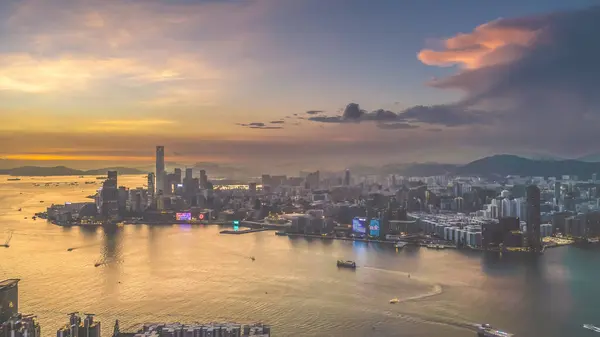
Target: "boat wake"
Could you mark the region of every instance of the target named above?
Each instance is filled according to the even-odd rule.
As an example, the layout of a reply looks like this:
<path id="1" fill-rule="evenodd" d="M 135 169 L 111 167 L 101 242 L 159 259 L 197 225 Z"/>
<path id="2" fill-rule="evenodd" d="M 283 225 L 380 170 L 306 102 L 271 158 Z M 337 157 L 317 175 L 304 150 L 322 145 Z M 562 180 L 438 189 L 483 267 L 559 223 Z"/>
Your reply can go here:
<path id="1" fill-rule="evenodd" d="M 418 277 L 411 277 L 410 280 L 419 282 L 431 285 L 432 287 L 431 291 L 413 296 L 406 298 L 401 298 L 397 303 L 402 303 L 411 301 L 415 301 L 443 294 L 443 288 L 441 284 L 434 283 L 428 280 L 425 280 Z M 391 273 L 402 275 L 410 277 L 410 274 L 405 272 L 390 270 L 371 267 L 364 267 L 362 268 L 373 270 Z"/>

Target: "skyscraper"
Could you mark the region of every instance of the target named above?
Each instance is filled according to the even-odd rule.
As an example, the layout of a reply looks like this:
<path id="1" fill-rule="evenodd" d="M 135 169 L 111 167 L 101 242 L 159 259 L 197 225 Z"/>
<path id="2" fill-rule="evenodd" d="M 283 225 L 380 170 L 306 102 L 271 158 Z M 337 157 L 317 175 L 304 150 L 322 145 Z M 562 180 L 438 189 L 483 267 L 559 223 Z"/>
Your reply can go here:
<path id="1" fill-rule="evenodd" d="M 0 324 L 5 322 L 18 313 L 18 279 L 7 279 L 9 280 L 0 281 Z"/>
<path id="2" fill-rule="evenodd" d="M 532 251 L 537 252 L 541 251 L 541 237 L 540 233 L 541 215 L 541 208 L 540 204 L 541 202 L 540 189 L 534 185 L 528 186 L 526 191 L 527 195 L 527 212 L 526 216 L 528 243 L 529 241 L 529 246 Z"/>
<path id="3" fill-rule="evenodd" d="M 207 175 L 205 170 L 200 170 L 200 187 L 203 188 L 207 188 L 208 184 L 208 182 Z"/>
<path id="4" fill-rule="evenodd" d="M 343 185 L 348 186 L 350 185 L 350 181 L 351 179 L 350 174 L 350 170 L 348 169 L 346 169 L 344 178 Z"/>
<path id="5" fill-rule="evenodd" d="M 148 181 L 147 186 L 148 184 L 148 190 L 150 194 L 150 198 L 151 200 L 154 199 L 155 191 L 156 193 L 155 186 L 155 174 L 151 172 L 151 173 L 148 174 Z"/>
<path id="6" fill-rule="evenodd" d="M 165 172 L 164 151 L 164 146 L 157 146 L 156 149 L 156 191 L 158 194 L 158 191 L 165 191 L 165 186 L 166 182 L 165 180 L 166 176 Z"/>

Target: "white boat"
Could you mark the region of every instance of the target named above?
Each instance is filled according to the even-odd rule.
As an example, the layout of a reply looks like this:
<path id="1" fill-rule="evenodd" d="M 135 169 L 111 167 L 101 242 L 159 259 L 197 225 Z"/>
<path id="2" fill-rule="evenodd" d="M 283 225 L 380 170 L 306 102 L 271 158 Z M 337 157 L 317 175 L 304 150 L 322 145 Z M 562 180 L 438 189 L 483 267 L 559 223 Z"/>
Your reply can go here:
<path id="1" fill-rule="evenodd" d="M 489 324 L 477 324 L 476 327 L 477 327 L 477 331 L 478 337 L 510 337 L 514 336 L 513 334 L 495 329 Z"/>
<path id="2" fill-rule="evenodd" d="M 394 246 L 396 247 L 394 248 L 400 249 L 404 248 L 408 243 L 406 242 L 398 241 Z"/>
<path id="3" fill-rule="evenodd" d="M 600 332 L 600 328 L 595 326 L 591 324 L 584 324 L 583 327 L 589 330 L 595 331 L 596 332 Z"/>

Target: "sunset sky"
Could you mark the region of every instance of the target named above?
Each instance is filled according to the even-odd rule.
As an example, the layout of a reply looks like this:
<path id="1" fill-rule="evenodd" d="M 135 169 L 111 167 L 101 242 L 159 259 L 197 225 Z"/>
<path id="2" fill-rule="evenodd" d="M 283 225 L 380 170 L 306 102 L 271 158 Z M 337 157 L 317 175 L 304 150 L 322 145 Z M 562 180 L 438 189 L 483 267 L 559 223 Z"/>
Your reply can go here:
<path id="1" fill-rule="evenodd" d="M 600 81 L 596 78 L 600 72 L 600 7 L 591 7 L 597 0 L 493 1 L 469 0 L 126 0 L 0 0 L 0 168 L 24 165 L 63 165 L 81 168 L 95 168 L 113 164 L 139 166 L 153 162 L 154 145 L 165 145 L 167 160 L 185 163 L 203 162 L 286 165 L 297 165 L 303 168 L 338 168 L 354 164 L 425 162 L 464 162 L 495 153 L 571 157 L 600 152 Z"/>

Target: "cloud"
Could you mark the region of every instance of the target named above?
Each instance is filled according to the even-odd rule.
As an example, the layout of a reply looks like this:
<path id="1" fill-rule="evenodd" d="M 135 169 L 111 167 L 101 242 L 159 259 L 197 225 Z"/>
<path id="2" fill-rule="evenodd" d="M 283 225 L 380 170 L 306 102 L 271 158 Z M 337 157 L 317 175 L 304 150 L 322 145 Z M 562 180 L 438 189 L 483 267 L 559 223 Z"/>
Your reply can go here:
<path id="1" fill-rule="evenodd" d="M 271 121 L 270 124 L 283 124 L 286 122 L 282 120 L 273 120 L 275 121 Z"/>
<path id="2" fill-rule="evenodd" d="M 314 115 L 324 112 L 320 110 L 308 110 L 310 111 L 306 111 L 305 113 L 310 115 Z"/>
<path id="3" fill-rule="evenodd" d="M 417 127 L 419 126 L 409 124 L 407 123 L 403 123 L 397 122 L 399 123 L 381 123 L 377 124 L 377 127 L 382 129 L 389 130 L 409 129 L 419 128 Z"/>
<path id="4" fill-rule="evenodd" d="M 251 123 L 237 123 L 236 125 L 249 128 L 252 129 L 273 130 L 283 129 L 283 127 L 281 126 L 269 126 L 262 122 L 253 122 Z"/>
<path id="5" fill-rule="evenodd" d="M 507 19 L 499 19 L 480 26 L 470 33 L 459 34 L 444 41 L 444 50 L 422 50 L 417 57 L 425 64 L 444 66 L 456 64 L 462 68 L 458 73 L 430 82 L 432 86 L 443 89 L 461 89 L 465 94 L 464 98 L 453 105 L 462 109 L 484 110 L 494 115 L 493 126 L 503 132 L 494 132 L 499 137 L 516 137 L 529 146 L 545 149 L 568 146 L 584 146 L 586 135 L 600 127 L 600 82 L 597 75 L 600 71 L 600 44 L 596 42 L 600 33 L 600 6 L 580 10 L 559 12 L 544 15 Z M 476 113 L 468 118 L 490 120 L 482 113 Z M 539 126 L 543 126 L 544 133 L 553 137 L 543 137 Z M 423 115 L 433 116 L 438 114 L 429 111 Z"/>
<path id="6" fill-rule="evenodd" d="M 3 43 L 0 53 L 0 91 L 22 94 L 50 94 L 54 97 L 93 94 L 99 97 L 113 97 L 118 87 L 137 92 L 129 98 L 145 105 L 158 106 L 215 104 L 228 81 L 235 80 L 242 70 L 242 61 L 230 65 L 228 55 L 232 55 L 252 44 L 258 45 L 260 38 L 252 36 L 258 29 L 254 23 L 268 12 L 269 4 L 262 0 L 246 5 L 235 2 L 143 1 L 125 1 L 23 0 L 2 7 L 7 20 L 0 22 L 0 33 Z"/>
<path id="7" fill-rule="evenodd" d="M 407 129 L 415 127 L 405 127 L 411 123 L 415 123 L 441 125 L 448 127 L 490 123 L 493 120 L 494 114 L 470 109 L 465 109 L 458 105 L 415 106 L 397 113 L 389 110 L 380 109 L 368 112 L 360 108 L 358 104 L 350 102 L 344 110 L 342 116 L 313 116 L 308 118 L 309 121 L 324 123 L 358 123 L 368 121 L 381 123 L 382 122 L 401 122 L 395 127 L 377 125 L 384 129 Z"/>

